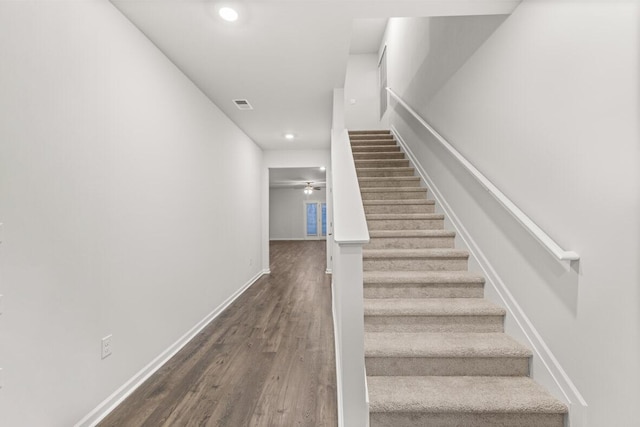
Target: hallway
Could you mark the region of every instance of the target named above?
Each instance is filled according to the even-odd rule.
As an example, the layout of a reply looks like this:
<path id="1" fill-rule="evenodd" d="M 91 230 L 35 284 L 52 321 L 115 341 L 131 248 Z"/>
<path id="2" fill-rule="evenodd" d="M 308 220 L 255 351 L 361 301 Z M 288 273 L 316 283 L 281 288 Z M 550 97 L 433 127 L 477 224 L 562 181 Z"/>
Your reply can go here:
<path id="1" fill-rule="evenodd" d="M 103 427 L 112 426 L 331 426 L 337 425 L 334 342 L 332 329 L 330 276 L 325 274 L 325 241 L 277 241 L 270 244 L 271 260 L 271 274 L 262 277 L 183 349 L 130 396 L 99 425 Z"/>

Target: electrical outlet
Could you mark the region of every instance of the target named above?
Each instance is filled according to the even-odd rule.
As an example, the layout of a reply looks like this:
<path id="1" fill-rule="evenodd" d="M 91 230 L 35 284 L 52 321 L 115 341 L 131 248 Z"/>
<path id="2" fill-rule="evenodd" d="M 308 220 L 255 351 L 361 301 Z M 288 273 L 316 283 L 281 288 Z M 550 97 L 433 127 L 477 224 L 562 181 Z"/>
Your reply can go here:
<path id="1" fill-rule="evenodd" d="M 253 264 L 253 260 L 251 257 L 249 260 L 249 266 L 252 266 Z"/>
<path id="2" fill-rule="evenodd" d="M 112 354 L 112 335 L 109 335 L 103 338 L 102 337 L 101 348 L 101 358 L 104 359 Z"/>

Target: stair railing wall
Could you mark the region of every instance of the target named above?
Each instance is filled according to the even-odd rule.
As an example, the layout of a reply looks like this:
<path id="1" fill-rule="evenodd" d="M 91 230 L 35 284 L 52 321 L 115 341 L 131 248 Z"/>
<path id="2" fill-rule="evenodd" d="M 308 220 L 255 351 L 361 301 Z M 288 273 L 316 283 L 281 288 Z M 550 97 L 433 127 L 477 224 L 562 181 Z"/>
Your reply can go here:
<path id="1" fill-rule="evenodd" d="M 386 87 L 388 94 L 434 136 L 437 141 L 455 158 L 459 161 L 472 176 L 527 230 L 533 237 L 559 261 L 577 261 L 580 257 L 576 252 L 565 250 L 559 245 L 527 215 L 520 209 L 484 175 L 476 168 L 457 150 L 447 141 L 414 110 L 396 93 L 391 88 Z"/>
<path id="2" fill-rule="evenodd" d="M 498 199 L 478 177 L 471 178 L 469 171 L 454 153 L 464 157 L 430 126 L 393 91 L 387 89 L 394 102 L 390 107 L 399 109 L 389 118 L 392 123 L 390 127 L 398 142 L 425 183 L 436 203 L 436 208 L 446 215 L 446 219 L 457 232 L 456 245 L 470 251 L 470 270 L 480 272 L 487 278 L 484 296 L 506 308 L 505 331 L 532 349 L 531 372 L 535 380 L 570 407 L 569 416 L 569 425 L 579 427 L 587 425 L 587 403 L 579 390 L 545 341 L 541 334 L 512 292 L 512 287 L 505 282 L 503 275 L 512 276 L 513 271 L 504 271 L 504 265 L 498 266 L 490 256 L 497 241 L 500 248 L 508 248 L 498 234 L 486 241 L 486 234 L 480 238 L 490 247 L 482 249 L 464 222 L 470 220 L 467 209 L 473 206 L 467 202 L 480 203 Z M 538 238 L 524 245 L 523 252 L 509 258 L 511 262 L 534 260 L 534 264 L 551 276 L 557 279 L 554 283 L 562 285 L 561 292 L 577 288 L 577 267 L 571 258 L 561 260 L 559 256 L 549 257 L 545 255 L 553 252 L 545 246 L 545 251 L 537 243 Z M 456 192 L 468 185 L 475 186 L 479 189 L 484 188 L 490 195 L 477 195 L 478 200 Z M 494 205 L 490 204 L 484 206 L 505 219 L 512 217 L 513 213 L 503 208 L 503 203 Z M 481 219 L 472 226 L 488 226 L 487 221 Z M 522 231 L 523 237 L 529 234 L 522 229 L 517 230 L 518 224 L 511 231 Z M 427 173 L 422 162 L 431 163 Z M 494 231 L 500 233 L 498 225 Z M 538 259 L 538 253 L 545 257 Z M 575 253 L 575 260 L 580 258 Z M 445 198 L 444 191 L 449 192 Z"/>
<path id="3" fill-rule="evenodd" d="M 364 311 L 362 246 L 370 240 L 347 129 L 334 129 L 332 133 L 331 148 L 331 155 L 333 190 L 333 259 L 332 276 L 334 328 L 336 348 L 336 370 L 339 426 L 358 427 L 368 426 L 368 403 L 364 357 Z"/>

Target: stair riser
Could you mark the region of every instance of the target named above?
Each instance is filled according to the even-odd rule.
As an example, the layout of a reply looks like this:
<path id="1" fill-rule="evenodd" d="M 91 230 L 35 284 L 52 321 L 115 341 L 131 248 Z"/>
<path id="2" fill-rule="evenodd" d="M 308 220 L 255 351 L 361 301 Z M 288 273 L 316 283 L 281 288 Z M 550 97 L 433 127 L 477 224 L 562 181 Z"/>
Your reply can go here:
<path id="1" fill-rule="evenodd" d="M 409 214 L 414 213 L 435 213 L 435 206 L 433 205 L 422 204 L 412 205 L 393 205 L 365 205 L 364 208 L 365 214 L 401 214 L 405 213 Z"/>
<path id="2" fill-rule="evenodd" d="M 364 246 L 365 249 L 414 249 L 437 248 L 454 248 L 454 237 L 392 237 L 388 238 L 371 238 L 369 243 Z"/>
<path id="3" fill-rule="evenodd" d="M 564 427 L 564 415 L 560 414 L 526 413 L 522 414 L 506 413 L 463 413 L 459 412 L 451 413 L 417 412 L 371 412 L 370 417 L 370 427 L 410 427 L 421 426 L 454 427 L 487 427 L 506 426 L 529 427 Z"/>
<path id="4" fill-rule="evenodd" d="M 420 187 L 420 181 L 419 177 L 414 179 L 410 179 L 396 180 L 390 179 L 371 181 L 361 180 L 359 183 L 360 188 L 378 188 L 389 187 L 393 188 L 410 187 Z"/>
<path id="5" fill-rule="evenodd" d="M 348 131 L 349 136 L 360 135 L 389 135 L 391 134 L 389 130 L 352 130 Z"/>
<path id="6" fill-rule="evenodd" d="M 358 168 L 393 167 L 409 167 L 409 160 L 405 159 L 391 159 L 387 160 L 355 160 L 355 167 Z"/>
<path id="7" fill-rule="evenodd" d="M 414 176 L 414 169 L 412 168 L 405 169 L 387 170 L 371 169 L 365 170 L 361 169 L 356 169 L 357 177 L 399 177 Z"/>
<path id="8" fill-rule="evenodd" d="M 370 284 L 364 283 L 364 297 L 367 298 L 482 298 L 484 294 L 483 289 L 483 285 L 479 284 L 382 284 Z"/>
<path id="9" fill-rule="evenodd" d="M 529 359 L 524 357 L 458 357 L 454 356 L 447 357 L 365 357 L 367 375 L 372 376 L 502 376 L 529 376 Z"/>
<path id="10" fill-rule="evenodd" d="M 365 259 L 363 261 L 363 267 L 364 271 L 462 271 L 467 270 L 467 259 L 450 259 L 432 258 L 410 259 Z"/>
<path id="11" fill-rule="evenodd" d="M 405 159 L 404 153 L 400 152 L 367 152 L 363 153 L 359 152 L 354 152 L 353 155 L 354 160 L 371 160 L 376 159 L 380 160 L 391 159 Z"/>
<path id="12" fill-rule="evenodd" d="M 368 220 L 367 223 L 369 230 L 440 230 L 444 229 L 444 220 L 438 219 L 409 219 L 405 220 Z"/>
<path id="13" fill-rule="evenodd" d="M 380 145 L 368 146 L 360 145 L 356 145 L 351 147 L 354 154 L 358 153 L 375 152 L 400 152 L 400 147 L 397 145 Z"/>
<path id="14" fill-rule="evenodd" d="M 451 316 L 369 316 L 365 315 L 365 331 L 370 332 L 472 332 L 476 333 L 485 332 L 503 332 L 503 316 L 495 315 Z"/>
<path id="15" fill-rule="evenodd" d="M 369 140 L 393 140 L 394 138 L 392 135 L 388 134 L 354 134 L 349 136 L 350 140 L 353 142 L 354 141 Z"/>
<path id="16" fill-rule="evenodd" d="M 363 188 L 361 191 L 362 200 L 401 200 L 422 199 L 426 199 L 427 193 L 427 189 L 421 190 L 404 191 L 374 192 L 370 192 Z"/>
<path id="17" fill-rule="evenodd" d="M 397 145 L 395 140 L 391 139 L 366 140 L 355 140 L 351 139 L 350 143 L 352 147 L 361 146 L 366 146 L 387 145 Z"/>

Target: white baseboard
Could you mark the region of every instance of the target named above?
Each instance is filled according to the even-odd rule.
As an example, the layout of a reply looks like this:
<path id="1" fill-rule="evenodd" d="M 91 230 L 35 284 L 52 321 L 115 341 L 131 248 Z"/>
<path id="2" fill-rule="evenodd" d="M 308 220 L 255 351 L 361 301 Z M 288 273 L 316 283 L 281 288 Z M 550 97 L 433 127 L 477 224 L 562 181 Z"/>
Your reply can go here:
<path id="1" fill-rule="evenodd" d="M 261 271 L 247 282 L 233 294 L 211 312 L 168 348 L 159 355 L 112 394 L 102 402 L 86 416 L 76 423 L 74 427 L 92 427 L 96 425 L 103 419 L 153 374 L 159 369 L 222 312 L 263 275 L 265 271 Z"/>
<path id="2" fill-rule="evenodd" d="M 303 241 L 308 239 L 302 238 L 271 238 L 268 240 L 273 241 Z"/>
<path id="3" fill-rule="evenodd" d="M 271 273 L 271 270 L 269 269 L 263 269 L 262 273 L 263 275 L 267 275 Z"/>
<path id="4" fill-rule="evenodd" d="M 588 406 L 584 399 L 522 309 L 508 289 L 508 288 L 447 202 L 429 175 L 422 167 L 413 153 L 394 126 L 390 126 L 391 130 L 417 172 L 426 184 L 428 189 L 451 223 L 471 254 L 478 263 L 484 274 L 486 282 L 490 284 L 507 310 L 507 314 L 518 328 L 521 336 L 527 341 L 533 352 L 534 363 L 541 365 L 544 369 L 535 371 L 534 378 L 541 383 L 555 385 L 555 395 L 569 406 L 569 427 L 586 427 L 586 416 Z"/>
<path id="5" fill-rule="evenodd" d="M 342 402 L 342 380 L 341 357 L 339 333 L 336 321 L 335 285 L 332 279 L 331 287 L 332 291 L 332 313 L 334 337 L 335 360 L 336 368 L 336 393 L 337 401 L 338 423 L 338 427 L 344 427 L 344 410 Z"/>

